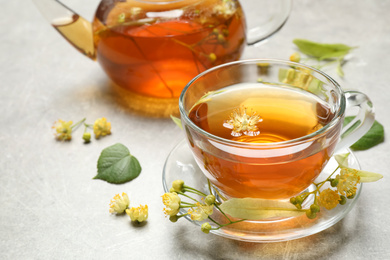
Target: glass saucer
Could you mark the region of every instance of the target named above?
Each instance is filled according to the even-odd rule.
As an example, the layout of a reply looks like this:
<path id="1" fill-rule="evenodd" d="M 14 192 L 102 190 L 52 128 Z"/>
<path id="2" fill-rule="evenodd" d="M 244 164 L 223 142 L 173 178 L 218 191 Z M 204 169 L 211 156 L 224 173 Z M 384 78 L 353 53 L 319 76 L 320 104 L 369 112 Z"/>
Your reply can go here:
<path id="1" fill-rule="evenodd" d="M 348 199 L 346 205 L 339 205 L 335 208 L 331 210 L 321 209 L 321 212 L 317 214 L 317 218 L 312 220 L 308 219 L 304 213 L 302 216 L 265 221 L 245 221 L 227 226 L 216 230 L 212 230 L 211 233 L 224 237 L 241 241 L 260 242 L 269 242 L 286 241 L 300 238 L 315 234 L 332 226 L 342 219 L 354 206 L 362 190 L 362 185 L 358 184 L 356 195 L 353 199 Z M 196 163 L 189 148 L 184 138 L 170 153 L 165 163 L 162 178 L 164 191 L 168 192 L 174 180 L 181 179 L 189 186 L 193 187 L 209 195 L 208 183 L 206 178 Z M 325 179 L 336 169 L 338 165 L 334 158 L 331 159 L 316 181 L 320 181 Z M 358 161 L 351 151 L 348 150 L 344 152 L 350 152 L 349 161 L 350 168 L 360 169 Z M 223 219 L 222 215 L 218 210 L 214 210 L 212 217 L 214 219 Z M 187 220 L 196 225 L 200 226 L 205 222 L 193 221 L 189 216 L 185 216 Z M 181 213 L 186 213 L 183 209 Z"/>

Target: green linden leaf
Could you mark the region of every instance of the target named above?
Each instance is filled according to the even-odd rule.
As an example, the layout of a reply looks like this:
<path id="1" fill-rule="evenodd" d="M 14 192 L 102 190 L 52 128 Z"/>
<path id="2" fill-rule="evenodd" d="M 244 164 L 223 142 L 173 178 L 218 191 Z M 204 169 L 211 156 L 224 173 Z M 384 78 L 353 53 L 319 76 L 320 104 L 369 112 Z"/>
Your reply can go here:
<path id="1" fill-rule="evenodd" d="M 364 136 L 351 146 L 352 151 L 353 150 L 366 150 L 384 141 L 384 127 L 377 121 L 375 121 L 373 125 L 370 129 Z M 344 126 L 346 125 L 353 120 L 354 116 L 350 116 L 345 118 L 344 122 Z"/>
<path id="2" fill-rule="evenodd" d="M 104 149 L 101 153 L 97 164 L 98 174 L 93 179 L 100 179 L 109 182 L 109 183 L 120 184 L 127 182 L 135 178 L 139 175 L 141 171 L 141 167 L 138 161 L 135 157 L 131 155 L 127 147 L 118 143 Z"/>
<path id="3" fill-rule="evenodd" d="M 354 170 L 358 171 L 356 173 L 356 175 L 360 176 L 360 181 L 361 183 L 374 182 L 379 180 L 383 178 L 383 175 L 377 173 L 360 170 L 354 169 Z M 344 153 L 346 154 L 338 154 L 334 156 L 335 159 L 341 168 L 344 168 L 353 169 L 349 167 L 348 160 L 349 153 Z"/>
<path id="4" fill-rule="evenodd" d="M 320 60 L 321 60 L 340 57 L 344 57 L 350 50 L 354 48 L 355 47 L 351 47 L 344 44 L 326 44 L 314 42 L 308 40 L 302 39 L 294 39 L 293 42 L 299 49 L 301 52 L 307 55 L 312 56 Z"/>
<path id="5" fill-rule="evenodd" d="M 176 125 L 180 127 L 180 129 L 183 129 L 181 121 L 181 119 L 176 117 L 172 115 L 170 115 L 171 118 Z"/>
<path id="6" fill-rule="evenodd" d="M 262 220 L 271 218 L 284 217 L 294 217 L 299 216 L 305 214 L 305 212 L 301 210 L 298 210 L 295 206 L 288 202 L 262 199 L 248 198 L 238 199 L 240 198 L 234 198 L 226 201 L 220 205 L 221 210 L 232 217 L 236 218 L 252 220 Z"/>

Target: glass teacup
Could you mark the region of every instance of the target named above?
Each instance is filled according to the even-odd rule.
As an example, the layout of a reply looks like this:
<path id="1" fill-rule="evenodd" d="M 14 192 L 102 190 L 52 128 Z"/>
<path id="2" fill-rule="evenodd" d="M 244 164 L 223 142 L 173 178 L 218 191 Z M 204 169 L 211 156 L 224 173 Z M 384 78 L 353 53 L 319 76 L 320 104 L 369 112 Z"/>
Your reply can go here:
<path id="1" fill-rule="evenodd" d="M 374 122 L 373 104 L 365 94 L 355 91 L 343 91 L 336 81 L 321 71 L 305 65 L 286 61 L 259 59 L 256 60 L 244 60 L 225 64 L 203 72 L 187 84 L 180 97 L 179 105 L 183 127 L 186 133 L 189 146 L 197 163 L 211 183 L 227 197 L 242 198 L 247 197 L 269 199 L 287 199 L 304 191 L 320 174 L 335 151 L 347 148 L 365 134 Z M 347 110 L 352 111 L 355 106 L 358 111 L 354 120 L 343 128 L 343 123 Z"/>

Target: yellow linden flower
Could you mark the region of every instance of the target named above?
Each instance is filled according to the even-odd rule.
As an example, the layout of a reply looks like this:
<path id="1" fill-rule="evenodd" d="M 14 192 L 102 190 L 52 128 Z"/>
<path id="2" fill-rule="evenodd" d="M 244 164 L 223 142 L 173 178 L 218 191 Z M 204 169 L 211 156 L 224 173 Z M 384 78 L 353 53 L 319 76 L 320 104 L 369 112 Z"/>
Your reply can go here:
<path id="1" fill-rule="evenodd" d="M 129 208 L 131 209 L 126 209 L 126 212 L 129 216 L 131 220 L 131 221 L 135 221 L 142 222 L 148 219 L 148 206 L 146 205 L 144 206 L 140 205 L 140 207 L 134 208 L 136 207 Z"/>
<path id="2" fill-rule="evenodd" d="M 208 216 L 213 214 L 213 205 L 203 205 L 198 202 L 196 203 L 197 207 L 196 208 L 188 211 L 192 220 L 202 221 L 208 218 Z"/>
<path id="3" fill-rule="evenodd" d="M 241 107 L 233 111 L 228 120 L 224 122 L 223 126 L 227 128 L 232 129 L 232 135 L 235 136 L 240 136 L 243 134 L 252 136 L 257 135 L 261 132 L 258 129 L 257 124 L 262 121 L 261 117 L 254 112 L 250 115 L 247 114 L 247 108 L 243 107 Z"/>
<path id="4" fill-rule="evenodd" d="M 123 213 L 128 207 L 130 203 L 129 199 L 127 194 L 123 192 L 121 197 L 119 194 L 116 194 L 110 203 L 110 207 L 109 212 L 112 213 Z"/>
<path id="5" fill-rule="evenodd" d="M 165 193 L 162 197 L 163 203 L 166 207 L 165 209 L 164 207 L 164 212 L 166 215 L 173 216 L 177 214 L 179 212 L 180 208 L 181 199 L 180 198 L 177 194 L 176 192 L 171 192 L 169 193 Z"/>
<path id="6" fill-rule="evenodd" d="M 321 192 L 319 196 L 319 200 L 320 204 L 328 210 L 330 210 L 334 208 L 339 204 L 340 196 L 337 192 L 329 188 L 322 191 Z"/>
<path id="7" fill-rule="evenodd" d="M 357 184 L 360 183 L 360 177 L 356 174 L 358 170 L 352 169 L 342 168 L 339 175 L 336 176 L 337 181 L 338 179 L 337 189 L 340 194 L 343 195 L 348 196 L 346 197 L 353 196 L 356 192 L 357 188 Z"/>
<path id="8" fill-rule="evenodd" d="M 106 121 L 108 120 L 104 117 L 96 120 L 93 126 L 93 130 L 96 138 L 100 138 L 100 136 L 104 136 L 112 134 L 111 133 L 111 123 Z"/>
<path id="9" fill-rule="evenodd" d="M 72 129 L 71 127 L 73 123 L 74 122 L 70 121 L 66 122 L 60 119 L 61 120 L 56 121 L 53 126 L 52 128 L 55 128 L 56 132 L 55 135 L 57 140 L 66 141 L 67 141 L 71 140 L 72 136 Z"/>

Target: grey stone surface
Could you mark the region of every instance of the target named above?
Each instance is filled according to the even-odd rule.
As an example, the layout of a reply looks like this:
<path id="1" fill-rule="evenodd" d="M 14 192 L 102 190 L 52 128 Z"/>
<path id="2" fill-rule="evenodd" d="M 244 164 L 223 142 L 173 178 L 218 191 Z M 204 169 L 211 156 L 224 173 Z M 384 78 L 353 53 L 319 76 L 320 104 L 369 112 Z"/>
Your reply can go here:
<path id="1" fill-rule="evenodd" d="M 184 220 L 173 224 L 163 216 L 160 196 L 164 193 L 161 183 L 162 170 L 167 154 L 184 136 L 170 119 L 158 119 L 139 116 L 118 103 L 118 97 L 108 86 L 108 81 L 98 65 L 79 54 L 50 27 L 30 1 L 3 1 L 0 19 L 0 82 L 0 166 L 0 259 L 250 259 L 390 259 L 389 154 L 389 140 L 365 152 L 355 152 L 362 168 L 384 174 L 384 178 L 377 183 L 365 185 L 360 198 L 354 209 L 341 221 L 332 227 L 315 235 L 287 242 L 259 244 L 235 241 L 200 232 L 199 228 Z M 390 129 L 389 107 L 390 103 L 390 15 L 390 2 L 381 0 L 332 1 L 295 0 L 289 21 L 277 34 L 260 44 L 246 48 L 243 58 L 273 58 L 286 59 L 296 50 L 291 41 L 295 38 L 305 38 L 322 42 L 339 42 L 358 47 L 349 57 L 344 67 L 346 76 L 340 79 L 332 68 L 325 71 L 336 79 L 344 89 L 360 90 L 370 96 L 376 108 L 376 117 L 384 126 L 386 130 Z M 143 168 L 141 175 L 131 182 L 121 185 L 113 185 L 91 178 L 96 175 L 96 161 L 102 149 L 117 142 L 124 143 L 139 160 Z M 113 135 L 87 145 L 82 144 L 80 128 L 72 141 L 63 143 L 55 141 L 51 127 L 58 118 L 76 121 L 86 116 L 90 121 L 104 116 L 112 123 Z M 124 191 L 128 193 L 133 204 L 149 204 L 149 219 L 146 225 L 138 226 L 130 224 L 128 217 L 109 215 L 108 204 L 113 195 Z M 98 1 L 94 0 L 64 1 L 87 18 L 91 18 Z M 251 8 L 263 12 L 262 7 L 252 4 Z"/>

